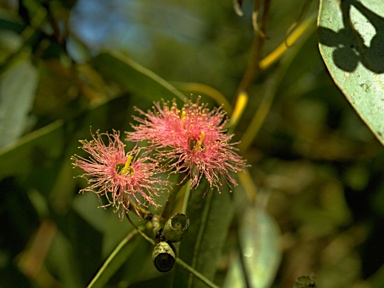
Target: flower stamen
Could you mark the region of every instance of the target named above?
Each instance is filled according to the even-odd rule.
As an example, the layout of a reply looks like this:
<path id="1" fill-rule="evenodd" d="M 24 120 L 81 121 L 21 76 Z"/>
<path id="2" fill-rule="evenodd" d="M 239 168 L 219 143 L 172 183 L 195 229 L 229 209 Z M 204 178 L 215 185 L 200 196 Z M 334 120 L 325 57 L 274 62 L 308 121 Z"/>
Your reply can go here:
<path id="1" fill-rule="evenodd" d="M 140 123 L 132 128 L 136 131 L 128 133 L 127 140 L 135 142 L 143 141 L 147 141 L 149 150 L 154 152 L 156 158 L 163 159 L 167 170 L 178 173 L 187 173 L 191 180 L 191 187 L 196 188 L 204 175 L 211 187 L 216 187 L 220 192 L 223 181 L 230 185 L 237 185 L 237 180 L 233 177 L 231 172 L 238 172 L 243 170 L 247 167 L 246 162 L 237 152 L 236 142 L 231 142 L 234 134 L 228 134 L 225 127 L 228 121 L 224 111 L 220 108 L 208 109 L 206 104 L 201 103 L 200 97 L 194 102 L 191 100 L 186 102 L 180 110 L 178 108 L 175 100 L 170 108 L 168 103 L 164 101 L 162 106 L 160 103 L 155 103 L 155 108 L 147 113 L 137 110 L 147 119 L 133 118 Z"/>
<path id="2" fill-rule="evenodd" d="M 181 113 L 180 120 L 181 118 L 181 127 L 185 127 L 184 126 L 185 119 L 187 115 L 185 110 L 184 109 Z"/>
<path id="3" fill-rule="evenodd" d="M 133 158 L 133 156 L 129 155 L 128 154 L 127 159 L 125 165 L 122 170 L 118 173 L 121 175 L 124 175 L 130 173 L 130 174 L 134 174 L 135 171 L 134 170 L 130 165 Z"/>
<path id="4" fill-rule="evenodd" d="M 201 132 L 199 141 L 197 143 L 194 149 L 196 151 L 200 150 L 202 147 L 202 145 L 204 141 L 205 136 L 205 132 Z"/>

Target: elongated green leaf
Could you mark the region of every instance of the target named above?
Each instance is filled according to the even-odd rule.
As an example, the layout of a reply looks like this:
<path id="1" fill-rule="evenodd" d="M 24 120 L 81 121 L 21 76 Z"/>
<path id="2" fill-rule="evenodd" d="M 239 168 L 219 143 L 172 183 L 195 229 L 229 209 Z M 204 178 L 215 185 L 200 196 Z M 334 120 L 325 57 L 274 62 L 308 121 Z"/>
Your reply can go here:
<path id="1" fill-rule="evenodd" d="M 53 265 L 57 274 L 62 279 L 64 287 L 69 287 L 78 288 L 83 287 L 80 272 L 72 268 L 76 266 L 76 255 L 74 255 L 71 244 L 65 236 L 61 232 L 56 232 L 55 237 L 50 249 L 48 256 L 47 256 L 50 261 L 54 263 Z"/>
<path id="2" fill-rule="evenodd" d="M 267 288 L 271 285 L 275 277 L 280 261 L 282 253 L 279 246 L 279 230 L 277 225 L 273 219 L 264 211 L 262 207 L 255 207 L 249 206 L 242 215 L 239 230 L 239 240 L 243 259 L 241 262 L 239 257 L 233 261 L 225 283 L 225 287 L 246 287 L 248 281 L 249 287 Z M 246 274 L 247 280 L 244 277 Z M 243 269 L 241 263 L 243 263 Z"/>
<path id="3" fill-rule="evenodd" d="M 278 226 L 274 220 L 260 207 L 249 207 L 243 215 L 242 224 L 239 231 L 240 244 L 243 252 L 244 260 L 244 264 L 248 279 L 252 287 L 270 287 L 275 277 L 281 258 L 281 253 L 279 241 L 279 231 Z"/>
<path id="4" fill-rule="evenodd" d="M 15 174 L 19 175 L 27 172 L 37 165 L 40 165 L 46 159 L 50 159 L 58 157 L 62 149 L 63 137 L 63 121 L 59 120 L 33 132 L 22 138 L 15 145 L 1 151 L 0 152 L 0 177 L 3 177 Z M 51 144 L 55 143 L 55 145 Z"/>
<path id="5" fill-rule="evenodd" d="M 186 215 L 190 218 L 190 228 L 187 235 L 182 239 L 178 257 L 202 274 L 209 280 L 213 280 L 217 267 L 217 262 L 223 246 L 233 214 L 233 207 L 232 194 L 228 191 L 224 191 L 220 194 L 216 191 L 210 191 L 205 180 L 196 191 L 191 191 L 190 201 L 189 201 Z M 176 266 L 175 277 L 173 283 L 173 287 L 205 287 L 207 286 L 191 274 L 180 266 Z M 203 196 L 207 191 L 207 195 Z"/>
<path id="6" fill-rule="evenodd" d="M 65 140 L 68 141 L 68 128 L 70 127 L 76 130 L 83 129 L 89 130 L 90 124 L 97 129 L 106 126 L 106 118 L 111 114 L 108 110 L 115 101 L 111 101 L 90 109 L 90 113 L 83 115 L 88 119 L 74 119 L 65 124 L 63 121 L 58 121 L 47 126 L 24 137 L 18 142 L 4 150 L 0 151 L 0 161 L 2 164 L 0 168 L 0 177 L 25 173 L 37 165 L 42 165 L 44 161 L 51 160 L 59 156 L 63 151 Z M 130 91 L 134 92 L 150 101 L 163 99 L 166 100 L 179 99 L 183 100 L 185 96 L 171 85 L 152 72 L 120 54 L 105 53 L 98 56 L 94 59 L 94 63 L 105 76 L 112 78 Z M 108 130 L 116 127 L 107 127 Z M 78 124 L 83 122 L 84 126 Z M 140 102 L 140 97 L 136 102 Z M 77 143 L 77 139 L 72 139 Z"/>
<path id="7" fill-rule="evenodd" d="M 0 147 L 4 147 L 17 140 L 21 135 L 26 126 L 27 117 L 32 105 L 37 84 L 38 77 L 36 69 L 30 62 L 27 55 L 22 54 L 20 58 L 15 65 L 11 65 L 4 73 L 0 75 Z"/>
<path id="8" fill-rule="evenodd" d="M 225 281 L 223 285 L 223 288 L 239 287 L 245 287 L 247 286 L 247 282 L 244 276 L 245 275 L 243 269 L 244 271 L 241 261 L 240 255 L 238 254 L 232 257 L 231 259 L 231 263 L 225 279 Z"/>
<path id="9" fill-rule="evenodd" d="M 78 117 L 66 122 L 58 120 L 21 138 L 14 144 L 0 151 L 0 178 L 5 176 L 25 174 L 35 168 L 43 166 L 58 160 L 61 156 L 69 158 L 71 154 L 77 152 L 75 149 L 78 145 L 78 140 L 85 135 L 89 135 L 90 126 L 100 129 L 106 129 L 106 125 L 112 125 L 114 114 L 108 111 L 117 105 L 123 106 L 127 103 L 125 97 L 120 97 L 94 107 Z M 108 131 L 116 127 L 107 127 Z M 65 147 L 70 150 L 66 150 L 67 155 L 64 154 Z"/>
<path id="10" fill-rule="evenodd" d="M 97 56 L 93 61 L 93 62 L 101 74 L 112 79 L 120 84 L 131 92 L 149 100 L 154 101 L 162 99 L 166 100 L 170 100 L 177 98 L 181 100 L 185 100 L 185 96 L 178 90 L 166 81 L 151 71 L 118 52 L 110 52 L 108 53 L 103 53 Z"/>
<path id="11" fill-rule="evenodd" d="M 323 0 L 320 4 L 320 9 L 318 21 L 319 41 L 320 52 L 327 67 L 333 79 L 357 112 L 369 127 L 382 144 L 384 144 L 384 34 L 384 1 L 356 0 L 335 1 Z"/>

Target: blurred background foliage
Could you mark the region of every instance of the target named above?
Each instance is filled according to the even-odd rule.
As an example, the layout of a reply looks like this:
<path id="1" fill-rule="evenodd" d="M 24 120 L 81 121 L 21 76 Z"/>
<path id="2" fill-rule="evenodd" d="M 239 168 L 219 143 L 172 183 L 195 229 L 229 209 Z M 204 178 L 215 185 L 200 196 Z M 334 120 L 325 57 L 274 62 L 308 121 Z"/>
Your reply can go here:
<path id="1" fill-rule="evenodd" d="M 70 166 L 70 156 L 78 152 L 78 139 L 89 139 L 90 125 L 93 129 L 129 131 L 135 106 L 148 110 L 154 101 L 177 99 L 199 95 L 212 107 L 220 103 L 213 95 L 226 98 L 228 115 L 235 102 L 239 84 L 249 63 L 254 34 L 251 17 L 254 2 L 244 1 L 241 8 L 245 16 L 236 15 L 232 1 L 202 1 L 77 0 L 70 1 L 2 0 L 0 6 L 0 232 L 0 287 L 83 287 L 88 284 L 114 248 L 134 228 L 126 221 L 121 221 L 112 209 L 100 209 L 96 195 L 76 193 L 86 184 L 74 176 L 80 173 Z M 264 57 L 285 41 L 290 27 L 300 16 L 304 6 L 304 19 L 310 19 L 312 25 L 276 64 L 260 72 L 247 88 L 249 102 L 234 131 L 236 140 L 242 140 L 256 111 L 266 116 L 255 138 L 240 144 L 241 153 L 252 166 L 240 178 L 241 185 L 230 194 L 213 196 L 217 200 L 202 199 L 211 204 L 199 210 L 191 204 L 189 212 L 214 226 L 223 221 L 224 231 L 206 230 L 203 251 L 215 250 L 210 238 L 219 232 L 224 250 L 206 254 L 209 259 L 197 259 L 194 267 L 222 287 L 292 287 L 299 276 L 315 277 L 318 287 L 383 287 L 384 273 L 383 227 L 384 223 L 384 150 L 332 81 L 318 53 L 315 19 L 317 3 L 308 6 L 301 0 L 271 2 Z M 151 246 L 137 236 L 123 252 L 124 262 L 104 287 L 188 287 L 181 284 L 188 276 L 182 267 L 176 265 L 170 273 L 157 272 L 150 260 Z M 192 237 L 180 245 L 180 255 L 187 262 L 194 241 Z"/>

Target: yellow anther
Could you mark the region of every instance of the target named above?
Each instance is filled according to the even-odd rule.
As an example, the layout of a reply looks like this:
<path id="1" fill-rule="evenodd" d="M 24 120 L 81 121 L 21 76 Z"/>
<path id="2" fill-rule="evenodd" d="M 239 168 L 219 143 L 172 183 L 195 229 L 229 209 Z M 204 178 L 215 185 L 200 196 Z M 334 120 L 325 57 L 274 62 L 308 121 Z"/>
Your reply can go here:
<path id="1" fill-rule="evenodd" d="M 203 142 L 205 137 L 205 132 L 201 132 L 199 143 L 200 145 L 204 143 Z"/>
<path id="2" fill-rule="evenodd" d="M 181 112 L 181 118 L 180 116 L 181 120 L 181 126 L 184 127 L 184 121 L 186 117 L 186 112 L 184 111 Z"/>

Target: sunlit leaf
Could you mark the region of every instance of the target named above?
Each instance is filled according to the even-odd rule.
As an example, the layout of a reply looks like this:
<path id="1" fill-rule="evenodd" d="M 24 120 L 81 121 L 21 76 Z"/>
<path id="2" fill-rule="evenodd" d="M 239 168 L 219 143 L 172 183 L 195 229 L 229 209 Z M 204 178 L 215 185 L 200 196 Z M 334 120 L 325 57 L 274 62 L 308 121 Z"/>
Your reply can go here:
<path id="1" fill-rule="evenodd" d="M 281 251 L 279 247 L 279 230 L 277 225 L 273 219 L 260 207 L 248 207 L 242 215 L 239 230 L 239 238 L 243 261 L 238 260 L 233 262 L 225 287 L 244 287 L 246 282 L 243 276 L 245 274 L 250 287 L 267 288 L 273 283 L 281 258 Z M 244 267 L 245 272 L 241 271 L 242 262 Z"/>
<path id="2" fill-rule="evenodd" d="M 320 53 L 333 79 L 360 116 L 366 123 L 377 138 L 384 144 L 384 38 L 384 1 L 359 1 L 355 0 L 339 1 L 321 0 L 318 23 Z"/>
<path id="3" fill-rule="evenodd" d="M 244 276 L 244 272 L 242 266 L 240 255 L 237 254 L 237 255 L 231 257 L 231 264 L 228 271 L 223 287 L 223 288 L 238 287 L 246 287 L 246 280 Z"/>
<path id="4" fill-rule="evenodd" d="M 122 54 L 114 52 L 104 53 L 97 56 L 93 61 L 99 72 L 105 76 L 110 78 L 125 87 L 129 92 L 133 92 L 139 96 L 148 99 L 152 101 L 164 99 L 165 100 L 171 100 L 177 98 L 181 100 L 185 100 L 185 96 L 173 86 L 151 71 L 130 59 Z"/>
<path id="5" fill-rule="evenodd" d="M 0 11 L 0 65 L 3 65 L 5 61 L 10 61 L 10 56 L 18 50 L 22 45 L 22 38 L 15 32 L 9 30 L 3 29 L 2 29 L 4 25 L 3 26 L 2 20 L 3 22 L 2 16 Z M 4 68 L 0 69 L 0 71 L 5 68 L 6 65 L 4 65 Z"/>

